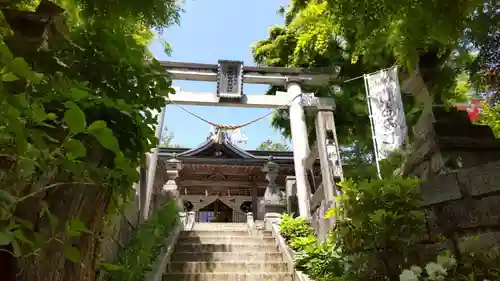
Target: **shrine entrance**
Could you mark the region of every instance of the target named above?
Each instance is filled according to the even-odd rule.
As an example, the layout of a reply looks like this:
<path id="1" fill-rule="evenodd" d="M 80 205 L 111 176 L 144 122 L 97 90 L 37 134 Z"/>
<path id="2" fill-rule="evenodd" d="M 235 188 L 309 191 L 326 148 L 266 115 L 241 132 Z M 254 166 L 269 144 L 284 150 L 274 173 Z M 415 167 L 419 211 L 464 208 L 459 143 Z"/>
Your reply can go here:
<path id="1" fill-rule="evenodd" d="M 246 218 L 245 214 L 234 210 L 223 202 L 218 199 L 213 202 L 199 210 L 197 216 L 197 222 L 205 223 L 212 222 L 221 222 L 225 223 L 236 222 L 245 222 Z"/>
<path id="2" fill-rule="evenodd" d="M 242 61 L 219 60 L 217 64 L 206 64 L 162 61 L 161 64 L 172 80 L 202 81 L 216 83 L 216 92 L 188 92 L 175 87 L 175 94 L 168 95 L 168 104 L 176 106 L 203 122 L 215 127 L 215 132 L 209 136 L 203 144 L 196 148 L 169 148 L 155 147 L 148 156 L 148 165 L 144 181 L 141 181 L 141 211 L 146 219 L 149 213 L 152 194 L 172 194 L 190 202 L 194 205 L 193 211 L 186 210 L 192 221 L 205 222 L 246 222 L 248 218 L 271 221 L 287 208 L 285 196 L 297 196 L 298 210 L 287 210 L 309 219 L 312 211 L 317 209 L 319 204 L 315 203 L 311 206 L 311 193 L 315 191 L 321 182 L 322 189 L 315 193 L 314 202 L 326 202 L 323 206 L 332 206 L 335 199 L 334 176 L 342 178 L 342 170 L 333 117 L 335 103 L 332 97 L 317 97 L 312 93 L 302 93 L 302 87 L 327 85 L 331 80 L 336 79 L 336 73 L 319 69 L 244 66 Z M 217 124 L 183 107 L 185 105 L 243 107 L 250 108 L 269 108 L 275 110 L 287 110 L 289 115 L 293 150 L 288 152 L 265 152 L 254 150 L 243 150 L 235 146 L 228 135 L 228 131 L 237 130 L 259 121 L 271 115 L 273 111 L 242 124 Z M 244 84 L 264 84 L 276 86 L 285 91 L 278 91 L 273 95 L 260 95 L 244 94 Z M 308 132 L 306 125 L 306 115 L 315 117 L 317 142 L 310 147 Z M 166 107 L 159 112 L 151 112 L 159 120 L 155 135 L 161 139 Z M 247 201 L 252 203 L 245 210 L 241 209 L 241 204 Z M 309 173 L 313 174 L 314 181 L 309 182 Z M 215 195 L 222 196 L 222 200 L 216 200 Z M 157 166 L 161 167 L 157 176 L 156 170 Z"/>

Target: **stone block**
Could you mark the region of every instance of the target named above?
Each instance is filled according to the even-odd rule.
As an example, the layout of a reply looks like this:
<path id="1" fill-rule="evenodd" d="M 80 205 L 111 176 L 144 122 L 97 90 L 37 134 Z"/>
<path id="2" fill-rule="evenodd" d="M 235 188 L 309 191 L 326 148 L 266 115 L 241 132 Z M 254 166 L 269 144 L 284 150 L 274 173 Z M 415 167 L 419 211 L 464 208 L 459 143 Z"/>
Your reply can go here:
<path id="1" fill-rule="evenodd" d="M 431 241 L 436 242 L 440 240 L 441 236 L 441 231 L 440 227 L 438 223 L 438 219 L 432 210 L 428 209 L 426 210 L 425 211 L 425 218 L 427 237 L 427 241 Z"/>
<path id="2" fill-rule="evenodd" d="M 443 242 L 439 243 L 431 244 L 416 245 L 415 247 L 418 253 L 419 257 L 420 265 L 422 266 L 431 261 L 435 261 L 437 256 L 438 255 L 443 252 L 450 249 L 450 248 L 447 242 Z"/>
<path id="3" fill-rule="evenodd" d="M 447 204 L 441 208 L 439 214 L 436 214 L 440 225 L 445 224 L 451 224 L 456 229 L 470 229 L 480 227 L 496 227 L 500 226 L 500 196 L 492 196 L 483 198 L 454 201 Z"/>
<path id="4" fill-rule="evenodd" d="M 474 235 L 470 235 L 465 237 L 462 237 L 459 241 L 459 246 L 462 252 L 481 251 L 491 249 L 491 247 L 500 245 L 500 231 L 487 231 L 489 232 L 478 233 Z"/>
<path id="5" fill-rule="evenodd" d="M 450 173 L 448 174 L 440 175 L 432 178 L 425 181 L 420 184 L 421 193 L 423 198 L 424 205 L 427 206 L 436 204 L 448 201 L 461 199 L 462 195 L 459 188 L 456 177 L 456 173 Z"/>
<path id="6" fill-rule="evenodd" d="M 500 162 L 495 162 L 483 166 L 467 169 L 460 170 L 457 175 L 457 182 L 461 185 L 464 192 L 468 193 L 472 196 L 478 196 L 494 192 L 500 191 Z"/>
<path id="7" fill-rule="evenodd" d="M 434 153 L 431 157 L 430 155 L 430 170 L 432 174 L 436 173 L 436 172 L 441 170 L 445 164 L 441 153 L 437 152 L 438 153 Z"/>

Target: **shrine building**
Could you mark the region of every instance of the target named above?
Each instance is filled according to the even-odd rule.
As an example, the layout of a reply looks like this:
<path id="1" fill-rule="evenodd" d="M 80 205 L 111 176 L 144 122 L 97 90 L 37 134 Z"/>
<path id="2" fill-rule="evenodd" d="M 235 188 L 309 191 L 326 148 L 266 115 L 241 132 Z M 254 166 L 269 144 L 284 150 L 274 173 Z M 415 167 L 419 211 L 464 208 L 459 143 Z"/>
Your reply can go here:
<path id="1" fill-rule="evenodd" d="M 165 182 L 167 170 L 166 165 L 170 159 L 179 163 L 176 181 L 179 196 L 184 204 L 184 211 L 188 212 L 192 211 L 196 212 L 196 222 L 246 222 L 247 218 L 246 213 L 252 212 L 255 220 L 263 220 L 265 212 L 263 204 L 263 199 L 266 188 L 269 184 L 266 167 L 273 165 L 277 170 L 275 182 L 281 191 L 281 198 L 285 198 L 288 212 L 297 213 L 297 200 L 295 194 L 294 160 L 292 151 L 270 151 L 244 150 L 236 146 L 225 131 L 219 134 L 211 133 L 206 140 L 196 148 L 158 148 L 158 167 L 155 182 L 157 188 Z M 308 177 L 313 195 L 317 184 L 321 182 L 319 159 L 308 172 Z M 312 200 L 311 210 L 320 206 Z"/>

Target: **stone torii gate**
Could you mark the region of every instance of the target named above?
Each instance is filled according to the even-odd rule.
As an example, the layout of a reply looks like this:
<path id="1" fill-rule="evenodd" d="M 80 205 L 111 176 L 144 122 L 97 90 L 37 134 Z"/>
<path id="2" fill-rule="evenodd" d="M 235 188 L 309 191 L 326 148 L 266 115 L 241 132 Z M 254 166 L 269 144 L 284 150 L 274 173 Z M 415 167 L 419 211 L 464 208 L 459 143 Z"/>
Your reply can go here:
<path id="1" fill-rule="evenodd" d="M 242 61 L 219 60 L 218 64 L 207 64 L 165 61 L 161 63 L 173 80 L 183 80 L 213 82 L 217 82 L 217 91 L 208 93 L 194 92 L 185 92 L 176 88 L 176 94 L 169 95 L 168 99 L 173 103 L 181 105 L 223 106 L 261 108 L 281 108 L 288 107 L 290 117 L 297 198 L 300 216 L 310 219 L 310 191 L 306 171 L 306 166 L 310 159 L 320 157 L 323 187 L 326 202 L 333 204 L 336 195 L 334 189 L 333 172 L 337 177 L 340 164 L 338 145 L 334 127 L 333 114 L 335 107 L 334 98 L 315 97 L 314 94 L 303 93 L 301 86 L 320 86 L 326 84 L 337 76 L 314 70 L 299 68 L 267 67 L 254 67 L 244 66 Z M 157 149 L 151 153 L 147 174 L 146 186 L 141 188 L 141 197 L 145 196 L 146 202 L 142 201 L 141 211 L 149 210 L 157 159 Z M 282 86 L 286 87 L 287 92 L 277 92 L 276 96 L 262 95 L 254 95 L 243 93 L 244 83 Z M 317 144 L 312 154 L 310 151 L 305 120 L 305 110 L 314 112 L 316 116 Z M 165 108 L 158 116 L 158 127 L 156 131 L 157 137 L 161 137 Z M 264 203 L 270 213 L 277 213 L 270 210 L 278 203 L 265 196 Z"/>

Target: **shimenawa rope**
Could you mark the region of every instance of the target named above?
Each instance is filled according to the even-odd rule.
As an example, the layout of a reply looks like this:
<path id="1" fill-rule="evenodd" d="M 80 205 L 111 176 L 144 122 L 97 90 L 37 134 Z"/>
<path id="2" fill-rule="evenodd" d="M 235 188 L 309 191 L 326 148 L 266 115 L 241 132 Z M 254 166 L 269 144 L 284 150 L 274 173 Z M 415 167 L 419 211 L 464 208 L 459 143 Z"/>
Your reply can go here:
<path id="1" fill-rule="evenodd" d="M 202 121 L 219 129 L 219 131 L 224 130 L 236 130 L 245 127 L 261 120 L 269 116 L 274 112 L 272 110 L 268 113 L 255 119 L 245 123 L 237 125 L 230 125 L 218 124 L 210 121 L 187 109 L 171 100 L 167 97 L 168 101 L 173 104 L 180 108 L 182 110 Z M 288 103 L 277 108 L 277 110 L 280 110 L 286 108 L 298 97 L 302 95 L 303 94 L 298 94 L 289 101 Z"/>

